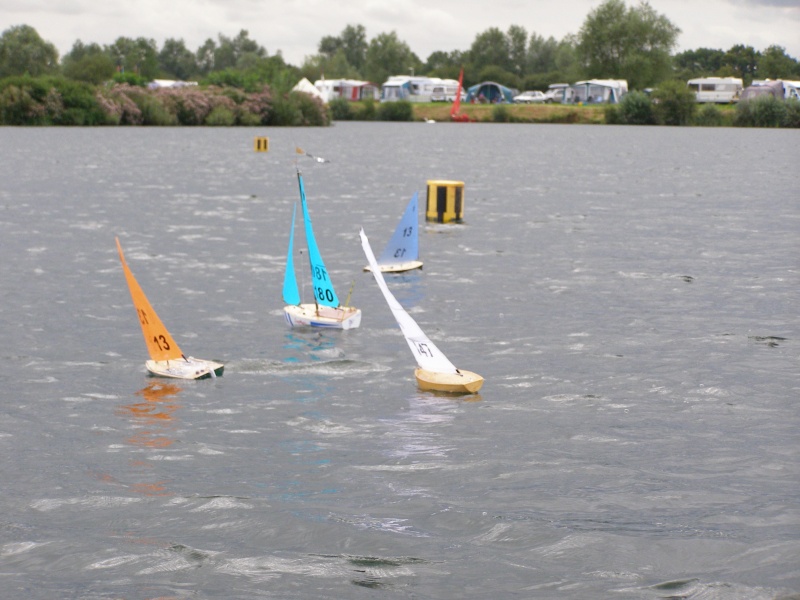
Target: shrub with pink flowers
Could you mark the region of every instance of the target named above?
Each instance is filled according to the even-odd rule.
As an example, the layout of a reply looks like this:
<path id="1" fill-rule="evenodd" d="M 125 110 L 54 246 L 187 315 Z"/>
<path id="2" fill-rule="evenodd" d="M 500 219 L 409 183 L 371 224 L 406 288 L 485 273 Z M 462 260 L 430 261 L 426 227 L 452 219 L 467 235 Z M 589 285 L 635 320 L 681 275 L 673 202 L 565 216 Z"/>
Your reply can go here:
<path id="1" fill-rule="evenodd" d="M 266 84 L 260 91 L 250 92 L 235 88 L 216 86 L 149 89 L 123 82 L 107 84 L 95 87 L 61 80 L 46 80 L 42 78 L 22 78 L 17 81 L 3 80 L 0 84 L 0 124 L 27 125 L 140 125 L 161 126 L 180 125 L 193 126 L 204 125 L 227 126 L 329 126 L 331 121 L 330 111 L 325 104 L 301 92 L 276 96 Z"/>

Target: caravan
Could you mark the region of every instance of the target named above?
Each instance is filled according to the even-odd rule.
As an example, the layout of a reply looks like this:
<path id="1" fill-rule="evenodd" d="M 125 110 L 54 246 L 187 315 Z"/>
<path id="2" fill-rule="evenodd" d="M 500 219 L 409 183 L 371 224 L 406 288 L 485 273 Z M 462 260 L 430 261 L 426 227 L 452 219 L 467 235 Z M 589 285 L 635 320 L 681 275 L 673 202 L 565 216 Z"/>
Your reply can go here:
<path id="1" fill-rule="evenodd" d="M 458 81 L 449 79 L 408 76 L 390 76 L 381 87 L 381 102 L 403 100 L 413 102 L 453 102 L 458 89 Z"/>
<path id="2" fill-rule="evenodd" d="M 321 79 L 314 82 L 314 86 L 319 92 L 322 100 L 327 103 L 334 99 L 341 98 L 352 101 L 365 100 L 370 99 L 377 100 L 379 97 L 379 91 L 376 85 L 366 81 L 343 79 Z"/>
<path id="3" fill-rule="evenodd" d="M 447 79 L 432 79 L 430 101 L 433 102 L 452 102 L 454 101 L 459 88 L 459 84 L 457 80 Z"/>
<path id="4" fill-rule="evenodd" d="M 783 83 L 784 83 L 785 99 L 792 99 L 800 101 L 800 81 L 784 80 Z"/>
<path id="5" fill-rule="evenodd" d="M 740 78 L 726 77 L 707 77 L 703 78 L 689 79 L 688 84 L 689 88 L 696 93 L 696 101 L 700 103 L 730 103 L 738 101 L 740 95 L 743 90 L 743 80 Z"/>
<path id="6" fill-rule="evenodd" d="M 433 86 L 430 79 L 426 77 L 402 76 L 390 76 L 387 80 L 381 87 L 381 102 L 402 100 L 414 102 L 429 102 L 430 101 Z"/>

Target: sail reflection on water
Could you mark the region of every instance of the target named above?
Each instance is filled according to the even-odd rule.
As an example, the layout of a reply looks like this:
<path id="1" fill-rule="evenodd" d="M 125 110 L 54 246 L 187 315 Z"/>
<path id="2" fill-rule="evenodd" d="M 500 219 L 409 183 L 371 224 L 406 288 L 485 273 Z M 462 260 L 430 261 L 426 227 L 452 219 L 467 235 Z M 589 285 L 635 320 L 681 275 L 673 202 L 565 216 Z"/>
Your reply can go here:
<path id="1" fill-rule="evenodd" d="M 127 444 L 142 450 L 156 450 L 168 448 L 174 444 L 175 440 L 174 434 L 177 424 L 176 412 L 182 407 L 175 400 L 182 391 L 181 387 L 172 383 L 152 382 L 135 394 L 143 400 L 119 406 L 116 412 L 119 416 L 127 418 L 135 432 L 126 439 Z M 163 480 L 153 480 L 153 462 L 136 458 L 129 462 L 131 471 L 140 474 L 145 481 L 131 482 L 130 487 L 134 492 L 148 496 L 160 496 L 171 495 L 167 488 L 167 482 Z"/>

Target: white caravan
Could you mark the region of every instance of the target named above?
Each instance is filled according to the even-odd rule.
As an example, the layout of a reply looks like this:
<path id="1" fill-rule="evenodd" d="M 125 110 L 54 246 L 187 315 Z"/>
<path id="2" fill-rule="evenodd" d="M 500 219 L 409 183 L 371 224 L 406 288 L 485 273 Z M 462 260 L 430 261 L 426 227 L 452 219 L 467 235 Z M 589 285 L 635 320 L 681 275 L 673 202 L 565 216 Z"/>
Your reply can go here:
<path id="1" fill-rule="evenodd" d="M 688 84 L 689 88 L 696 93 L 696 101 L 700 103 L 730 103 L 738 101 L 740 95 L 743 90 L 743 80 L 740 78 L 726 77 L 706 77 L 702 78 L 689 79 Z"/>
<path id="2" fill-rule="evenodd" d="M 391 101 L 404 100 L 414 102 L 430 102 L 453 101 L 458 90 L 458 81 L 449 79 L 408 76 L 390 76 L 381 87 L 381 101 Z"/>

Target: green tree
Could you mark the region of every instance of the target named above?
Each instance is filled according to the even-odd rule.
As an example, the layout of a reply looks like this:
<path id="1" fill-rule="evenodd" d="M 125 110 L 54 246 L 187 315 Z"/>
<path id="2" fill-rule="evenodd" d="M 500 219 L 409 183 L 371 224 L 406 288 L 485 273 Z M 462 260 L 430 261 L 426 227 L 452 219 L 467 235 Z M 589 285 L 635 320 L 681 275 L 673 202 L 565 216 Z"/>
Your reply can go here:
<path id="1" fill-rule="evenodd" d="M 675 66 L 681 73 L 681 79 L 690 79 L 696 77 L 708 76 L 717 74 L 725 63 L 725 53 L 718 49 L 701 48 L 694 50 L 688 50 L 675 55 L 673 59 Z"/>
<path id="2" fill-rule="evenodd" d="M 355 79 L 359 79 L 361 76 L 360 72 L 348 59 L 344 49 L 339 49 L 328 62 L 323 72 L 328 74 L 332 77 Z"/>
<path id="3" fill-rule="evenodd" d="M 479 72 L 486 67 L 495 66 L 507 71 L 513 72 L 514 68 L 510 57 L 511 53 L 509 38 L 498 28 L 492 27 L 477 35 L 468 52 L 471 71 Z"/>
<path id="4" fill-rule="evenodd" d="M 720 73 L 722 75 L 733 75 L 743 79 L 745 86 L 749 85 L 756 73 L 759 57 L 759 53 L 751 46 L 745 46 L 740 44 L 734 46 L 725 53 L 724 60 L 724 66 Z M 724 67 L 729 68 L 726 73 Z"/>
<path id="5" fill-rule="evenodd" d="M 558 42 L 552 36 L 547 39 L 537 34 L 531 33 L 528 45 L 526 61 L 527 66 L 526 73 L 539 74 L 557 70 L 556 59 L 559 46 Z"/>
<path id="6" fill-rule="evenodd" d="M 27 74 L 34 77 L 47 74 L 52 74 L 58 72 L 58 53 L 54 45 L 43 40 L 32 26 L 24 25 L 18 25 L 6 29 L 0 37 L 0 78 Z"/>
<path id="7" fill-rule="evenodd" d="M 786 122 L 788 114 L 788 104 L 783 99 L 779 99 L 771 96 L 761 96 L 737 103 L 734 124 L 738 126 L 749 127 L 780 127 Z"/>
<path id="8" fill-rule="evenodd" d="M 687 125 L 693 122 L 697 109 L 696 94 L 687 86 L 685 82 L 673 79 L 661 83 L 653 93 L 655 115 L 659 123 L 667 125 Z"/>
<path id="9" fill-rule="evenodd" d="M 344 52 L 345 57 L 348 63 L 356 69 L 360 71 L 365 66 L 368 46 L 365 27 L 361 25 L 349 25 L 340 33 L 341 48 Z"/>
<path id="10" fill-rule="evenodd" d="M 134 39 L 120 36 L 115 42 L 106 48 L 106 52 L 110 55 L 118 69 L 122 72 L 134 73 L 147 80 L 158 78 L 158 53 L 156 43 L 153 39 L 148 39 L 141 37 Z"/>
<path id="11" fill-rule="evenodd" d="M 195 54 L 196 62 L 199 72 L 205 74 L 211 72 L 215 67 L 215 53 L 217 49 L 217 43 L 209 37 L 198 49 Z"/>
<path id="12" fill-rule="evenodd" d="M 517 89 L 520 84 L 519 79 L 515 74 L 507 71 L 498 66 L 494 66 L 490 65 L 480 70 L 478 74 L 478 81 L 492 81 L 513 89 Z"/>
<path id="13" fill-rule="evenodd" d="M 800 64 L 786 53 L 784 48 L 780 46 L 774 45 L 767 48 L 760 56 L 757 62 L 757 72 L 759 78 L 764 78 L 779 79 L 784 78 L 788 79 L 796 75 L 800 74 Z"/>
<path id="14" fill-rule="evenodd" d="M 364 71 L 364 76 L 370 81 L 381 84 L 391 75 L 403 74 L 421 71 L 422 64 L 418 57 L 412 52 L 407 44 L 399 40 L 395 31 L 380 34 L 371 40 L 368 46 Z"/>
<path id="15" fill-rule="evenodd" d="M 337 51 L 341 49 L 341 39 L 336 36 L 324 36 L 320 41 L 318 45 L 318 53 L 331 58 Z"/>
<path id="16" fill-rule="evenodd" d="M 522 76 L 527 73 L 527 46 L 528 36 L 526 30 L 522 27 L 517 25 L 513 25 L 509 27 L 507 34 L 509 51 L 509 59 L 512 70 L 518 77 Z"/>
<path id="17" fill-rule="evenodd" d="M 347 61 L 345 52 L 343 48 L 339 48 L 330 56 L 326 54 L 322 53 L 306 57 L 300 70 L 301 75 L 313 82 L 323 76 L 329 79 L 336 78 L 362 79 L 362 73 Z"/>
<path id="18" fill-rule="evenodd" d="M 668 77 L 671 70 L 671 52 L 675 45 L 680 29 L 671 23 L 665 16 L 657 14 L 647 2 L 642 2 L 636 7 L 627 9 L 623 0 L 608 0 L 590 12 L 578 35 L 579 40 L 577 51 L 583 67 L 589 76 L 622 79 L 626 79 L 633 89 L 652 85 Z"/>
<path id="19" fill-rule="evenodd" d="M 651 101 L 645 93 L 640 91 L 632 91 L 624 96 L 618 105 L 609 104 L 604 107 L 604 114 L 606 123 L 611 124 L 644 125 L 650 125 L 655 124 L 655 118 Z"/>
<path id="20" fill-rule="evenodd" d="M 170 38 L 165 41 L 161 50 L 158 54 L 158 62 L 160 70 L 168 77 L 180 80 L 186 80 L 190 79 L 196 75 L 198 71 L 198 67 L 196 57 L 194 53 L 187 49 L 183 39 L 178 40 L 173 38 Z"/>
<path id="21" fill-rule="evenodd" d="M 213 67 L 214 70 L 221 70 L 236 67 L 240 61 L 247 55 L 252 54 L 260 58 L 267 56 L 266 50 L 254 41 L 249 38 L 249 34 L 247 30 L 242 29 L 235 38 L 229 38 L 221 34 L 218 35 L 219 43 L 213 53 L 214 58 Z"/>
<path id="22" fill-rule="evenodd" d="M 557 79 L 568 82 L 580 79 L 584 74 L 578 57 L 576 36 L 566 36 L 559 44 L 556 54 L 555 61 L 558 75 Z M 551 83 L 556 83 L 556 80 Z"/>
<path id="23" fill-rule="evenodd" d="M 62 60 L 62 72 L 65 77 L 74 80 L 97 84 L 110 80 L 116 71 L 113 59 L 96 43 L 85 45 L 81 40 L 77 40 L 69 53 L 65 54 Z"/>
<path id="24" fill-rule="evenodd" d="M 457 79 L 461 68 L 466 62 L 466 57 L 464 52 L 456 50 L 450 52 L 438 51 L 433 52 L 428 58 L 424 67 L 424 72 L 430 76 L 451 79 Z"/>

